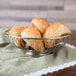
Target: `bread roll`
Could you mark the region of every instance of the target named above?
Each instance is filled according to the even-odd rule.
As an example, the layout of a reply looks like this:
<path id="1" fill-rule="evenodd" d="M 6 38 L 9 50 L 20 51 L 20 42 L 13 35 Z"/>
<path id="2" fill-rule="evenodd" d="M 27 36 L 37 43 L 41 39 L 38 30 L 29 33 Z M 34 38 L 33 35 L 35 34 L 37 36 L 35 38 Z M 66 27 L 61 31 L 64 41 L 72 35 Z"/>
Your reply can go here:
<path id="1" fill-rule="evenodd" d="M 11 28 L 8 33 L 10 34 L 8 35 L 14 36 L 21 37 L 21 33 L 25 28 L 26 30 L 27 26 L 15 26 Z M 23 48 L 25 43 L 22 39 L 10 37 L 12 38 L 10 38 L 12 42 L 13 39 L 13 41 L 17 47 Z"/>
<path id="2" fill-rule="evenodd" d="M 71 33 L 70 29 L 64 24 L 62 23 L 58 23 L 54 24 L 50 26 L 47 28 L 46 32 L 45 32 L 43 37 L 46 38 L 55 38 L 67 35 Z M 63 40 L 56 40 L 58 41 L 54 40 L 46 40 L 44 41 L 45 43 L 45 47 L 48 48 L 54 46 L 59 42 Z"/>
<path id="3" fill-rule="evenodd" d="M 28 28 L 24 30 L 21 34 L 22 37 L 31 38 L 41 38 L 41 35 L 39 31 L 34 27 L 28 27 Z M 45 49 L 44 48 L 42 40 L 28 39 L 30 40 L 24 39 L 24 42 L 25 40 L 27 44 L 37 51 L 41 51 Z"/>
<path id="4" fill-rule="evenodd" d="M 32 26 L 36 27 L 41 33 L 42 34 L 43 34 L 49 25 L 47 21 L 45 19 L 41 18 L 34 18 L 32 21 Z"/>

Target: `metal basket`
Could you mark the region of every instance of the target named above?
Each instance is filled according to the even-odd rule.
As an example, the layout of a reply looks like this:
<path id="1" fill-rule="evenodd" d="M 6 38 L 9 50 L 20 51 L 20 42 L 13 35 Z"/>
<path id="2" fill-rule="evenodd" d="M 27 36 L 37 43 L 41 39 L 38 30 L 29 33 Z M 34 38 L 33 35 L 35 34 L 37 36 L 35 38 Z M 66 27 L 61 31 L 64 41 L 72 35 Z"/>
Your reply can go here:
<path id="1" fill-rule="evenodd" d="M 54 53 L 63 46 L 65 45 L 65 43 L 70 39 L 68 38 L 72 35 L 68 35 L 55 38 L 29 38 L 21 37 L 13 36 L 8 34 L 8 31 L 6 31 L 6 35 L 8 36 L 9 40 L 11 43 L 11 44 L 16 46 L 22 49 L 23 49 L 23 50 L 25 54 L 25 56 L 29 56 L 38 57 L 51 54 Z M 40 51 L 36 51 L 35 49 L 31 47 L 29 43 L 25 42 L 24 44 L 24 39 L 30 41 L 30 40 L 34 42 L 33 44 L 32 42 L 33 47 L 35 45 L 35 41 L 36 41 L 40 40 L 44 42 L 45 40 L 49 40 L 51 44 L 52 40 L 53 42 L 53 46 L 48 47 L 50 48 L 45 48 L 45 49 L 41 51 L 40 49 Z M 20 41 L 22 45 L 23 46 L 18 46 L 18 41 Z M 38 43 L 37 45 L 39 45 Z M 60 42 L 57 42 L 58 41 Z"/>

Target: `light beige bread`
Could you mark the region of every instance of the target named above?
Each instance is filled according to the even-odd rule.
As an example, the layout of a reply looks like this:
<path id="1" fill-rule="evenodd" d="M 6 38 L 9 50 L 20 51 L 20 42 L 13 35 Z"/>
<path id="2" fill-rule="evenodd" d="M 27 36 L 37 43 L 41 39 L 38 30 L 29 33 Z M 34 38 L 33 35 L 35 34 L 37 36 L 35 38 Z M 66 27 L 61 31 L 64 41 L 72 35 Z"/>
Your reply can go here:
<path id="1" fill-rule="evenodd" d="M 37 17 L 39 18 L 34 18 L 32 21 L 32 26 L 36 27 L 41 33 L 42 34 L 43 34 L 49 25 L 49 24 L 45 19 L 41 18 Z"/>
<path id="2" fill-rule="evenodd" d="M 22 39 L 16 38 L 14 38 L 12 36 L 21 37 L 21 33 L 25 28 L 26 30 L 27 26 L 16 26 L 12 27 L 9 31 L 8 34 L 11 35 L 11 41 L 13 39 L 13 40 L 17 47 L 23 48 L 25 43 Z"/>
<path id="3" fill-rule="evenodd" d="M 28 28 L 24 30 L 21 34 L 22 37 L 31 38 L 41 38 L 41 35 L 39 31 L 34 27 L 28 27 Z M 26 41 L 27 44 L 37 51 L 41 51 L 45 49 L 44 48 L 42 40 L 37 40 L 33 39 L 29 40 L 25 39 L 23 40 Z"/>
<path id="4" fill-rule="evenodd" d="M 58 23 L 54 24 L 48 27 L 46 31 L 43 36 L 45 38 L 55 38 L 67 35 L 71 33 L 70 29 L 64 24 L 62 23 Z M 62 41 L 61 39 L 60 41 L 58 40 L 59 41 L 53 40 L 45 40 L 44 43 L 45 43 L 45 47 L 48 48 L 49 48 L 56 45 L 58 42 Z"/>

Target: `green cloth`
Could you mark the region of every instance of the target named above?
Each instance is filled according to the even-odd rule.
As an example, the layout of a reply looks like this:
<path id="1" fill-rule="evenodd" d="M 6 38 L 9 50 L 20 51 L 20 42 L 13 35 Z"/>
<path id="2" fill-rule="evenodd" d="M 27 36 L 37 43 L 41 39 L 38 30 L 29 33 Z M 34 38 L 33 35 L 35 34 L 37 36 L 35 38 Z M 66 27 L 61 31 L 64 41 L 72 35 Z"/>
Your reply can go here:
<path id="1" fill-rule="evenodd" d="M 76 49 L 74 48 L 72 48 L 65 46 L 59 50 L 58 49 L 57 53 L 41 57 L 37 58 L 29 57 L 25 57 L 25 56 L 24 52 L 20 49 L 10 44 L 8 44 L 9 40 L 8 41 L 8 37 L 6 37 L 4 33 L 7 29 L 8 28 L 1 28 L 0 31 L 0 76 L 23 76 L 23 75 L 28 73 L 37 71 L 41 69 L 46 68 L 50 66 L 54 66 L 56 65 L 63 64 L 63 63 L 72 61 L 76 59 Z"/>

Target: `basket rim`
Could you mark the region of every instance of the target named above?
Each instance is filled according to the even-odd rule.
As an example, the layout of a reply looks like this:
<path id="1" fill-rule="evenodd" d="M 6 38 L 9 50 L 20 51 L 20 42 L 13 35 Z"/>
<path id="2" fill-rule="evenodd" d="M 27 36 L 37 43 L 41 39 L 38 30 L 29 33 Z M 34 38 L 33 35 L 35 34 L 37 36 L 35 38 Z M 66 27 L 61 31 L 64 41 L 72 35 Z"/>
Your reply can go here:
<path id="1" fill-rule="evenodd" d="M 15 38 L 22 39 L 26 39 L 39 40 L 53 40 L 60 39 L 67 38 L 71 36 L 71 34 L 66 35 L 64 36 L 53 38 L 38 38 L 26 37 L 21 37 L 10 35 L 8 33 L 8 29 L 6 32 L 5 30 L 5 34 L 10 37 Z"/>

